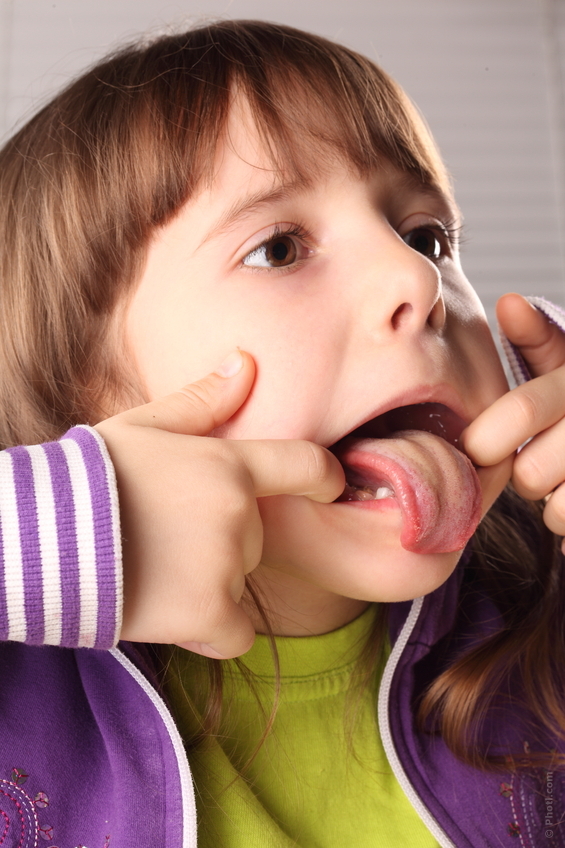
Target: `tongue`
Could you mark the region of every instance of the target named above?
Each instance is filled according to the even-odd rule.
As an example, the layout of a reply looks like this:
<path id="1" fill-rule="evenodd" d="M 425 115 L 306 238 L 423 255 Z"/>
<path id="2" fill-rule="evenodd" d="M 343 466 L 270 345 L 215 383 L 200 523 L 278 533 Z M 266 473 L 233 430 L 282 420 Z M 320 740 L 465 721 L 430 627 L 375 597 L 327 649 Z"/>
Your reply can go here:
<path id="1" fill-rule="evenodd" d="M 336 453 L 345 470 L 348 483 L 360 487 L 388 485 L 394 492 L 402 513 L 401 545 L 407 550 L 420 553 L 441 553 L 461 550 L 475 530 L 480 520 L 482 500 L 479 480 L 469 458 L 439 436 L 418 430 L 406 430 L 393 433 L 391 437 L 380 439 L 345 438 Z"/>

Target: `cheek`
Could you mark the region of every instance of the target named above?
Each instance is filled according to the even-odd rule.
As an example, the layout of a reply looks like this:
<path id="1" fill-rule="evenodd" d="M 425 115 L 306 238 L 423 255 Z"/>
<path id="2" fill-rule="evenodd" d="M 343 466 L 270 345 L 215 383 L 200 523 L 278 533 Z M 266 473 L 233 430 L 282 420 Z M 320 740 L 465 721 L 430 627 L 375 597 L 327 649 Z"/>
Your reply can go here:
<path id="1" fill-rule="evenodd" d="M 393 513 L 375 520 L 375 516 L 360 515 L 360 511 L 343 504 L 320 504 L 301 497 L 278 496 L 258 500 L 264 527 L 264 544 L 262 565 L 267 568 L 275 568 L 335 594 L 360 600 L 390 602 L 409 600 L 433 591 L 449 577 L 461 556 L 461 552 L 435 555 L 416 554 L 404 550 L 399 544 L 400 516 Z"/>
<path id="2" fill-rule="evenodd" d="M 242 347 L 253 355 L 256 365 L 256 378 L 251 391 L 244 404 L 226 424 L 214 431 L 213 435 L 233 439 L 305 439 L 318 443 L 324 436 L 320 429 L 324 421 L 323 411 L 327 408 L 329 401 L 336 393 L 336 368 L 332 367 L 331 356 L 316 353 L 304 360 L 300 359 L 292 348 L 284 355 L 270 349 L 268 344 L 262 344 L 258 339 Z"/>
<path id="3" fill-rule="evenodd" d="M 452 350 L 458 361 L 459 373 L 469 391 L 474 393 L 483 410 L 509 389 L 504 372 L 482 305 L 476 293 L 463 274 L 454 272 L 453 279 L 444 279 L 444 296 L 448 313 L 447 336 Z"/>

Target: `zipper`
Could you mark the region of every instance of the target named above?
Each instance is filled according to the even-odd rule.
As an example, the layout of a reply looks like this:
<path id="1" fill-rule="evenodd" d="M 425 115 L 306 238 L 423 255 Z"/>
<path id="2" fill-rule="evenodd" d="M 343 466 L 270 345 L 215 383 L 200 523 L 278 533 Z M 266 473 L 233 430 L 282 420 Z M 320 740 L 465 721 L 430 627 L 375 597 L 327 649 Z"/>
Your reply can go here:
<path id="1" fill-rule="evenodd" d="M 389 705 L 390 691 L 394 674 L 400 658 L 418 620 L 425 599 L 421 597 L 414 600 L 407 618 L 391 652 L 383 673 L 378 698 L 378 716 L 379 728 L 385 753 L 395 776 L 408 799 L 428 829 L 443 848 L 457 848 L 431 814 L 412 785 L 399 759 L 392 737 L 389 719 Z"/>
<path id="2" fill-rule="evenodd" d="M 159 714 L 167 731 L 175 753 L 180 779 L 183 817 L 182 826 L 182 848 L 196 848 L 197 842 L 197 823 L 195 798 L 192 778 L 188 761 L 182 740 L 173 718 L 167 706 L 158 693 L 136 666 L 117 648 L 114 648 L 109 651 L 142 688 Z"/>
<path id="3" fill-rule="evenodd" d="M 396 641 L 383 672 L 378 699 L 378 716 L 379 728 L 385 753 L 395 776 L 408 799 L 428 829 L 443 848 L 457 848 L 431 814 L 412 785 L 400 761 L 393 741 L 390 727 L 388 706 L 393 676 L 401 656 L 418 620 L 425 599 L 421 597 L 414 600 L 408 616 Z M 183 809 L 183 825 L 182 848 L 196 848 L 197 841 L 196 810 L 193 782 L 184 746 L 172 715 L 161 697 L 137 667 L 116 647 L 109 651 L 140 686 L 158 712 L 166 728 L 176 757 L 180 780 Z"/>

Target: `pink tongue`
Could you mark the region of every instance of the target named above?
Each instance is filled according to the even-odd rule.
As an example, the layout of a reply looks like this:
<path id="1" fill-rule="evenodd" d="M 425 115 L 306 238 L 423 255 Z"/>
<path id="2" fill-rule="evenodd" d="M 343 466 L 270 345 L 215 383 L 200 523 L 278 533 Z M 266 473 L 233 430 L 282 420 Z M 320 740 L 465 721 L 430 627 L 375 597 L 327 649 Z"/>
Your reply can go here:
<path id="1" fill-rule="evenodd" d="M 401 545 L 407 550 L 422 553 L 441 553 L 461 550 L 476 529 L 481 516 L 482 497 L 479 480 L 470 460 L 445 440 L 433 434 L 417 430 L 404 430 L 382 439 L 361 439 L 353 437 L 345 440 L 336 453 L 346 472 L 348 482 L 359 487 L 389 484 L 398 500 L 402 515 Z"/>

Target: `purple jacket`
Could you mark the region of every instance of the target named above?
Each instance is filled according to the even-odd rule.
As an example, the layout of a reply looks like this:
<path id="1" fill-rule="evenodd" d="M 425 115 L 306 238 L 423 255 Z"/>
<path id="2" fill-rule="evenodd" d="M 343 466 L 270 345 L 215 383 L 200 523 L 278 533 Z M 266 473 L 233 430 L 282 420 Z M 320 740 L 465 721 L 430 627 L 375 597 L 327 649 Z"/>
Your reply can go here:
<path id="1" fill-rule="evenodd" d="M 149 654 L 142 645 L 114 644 L 120 629 L 121 587 L 119 520 L 114 474 L 104 444 L 94 430 L 74 427 L 61 442 L 0 452 L 0 630 L 3 641 L 0 645 L 0 848 L 194 848 L 196 844 L 196 812 L 189 766 L 175 722 L 157 689 Z M 441 845 L 462 848 L 565 847 L 565 827 L 559 824 L 565 810 L 565 774 L 532 768 L 518 774 L 482 773 L 458 762 L 439 737 L 415 729 L 414 704 L 421 690 L 441 670 L 443 639 L 451 632 L 459 650 L 490 632 L 499 615 L 489 598 L 474 594 L 462 610 L 458 606 L 461 566 L 443 586 L 424 598 L 391 606 L 391 655 L 383 675 L 379 697 L 379 724 L 387 756 L 403 789 Z M 493 745 L 514 750 L 549 750 L 554 746 L 517 712 L 514 722 L 488 728 Z M 564 314 L 554 311 L 551 318 L 561 324 Z M 539 300 L 536 305 L 548 312 L 550 308 Z"/>

